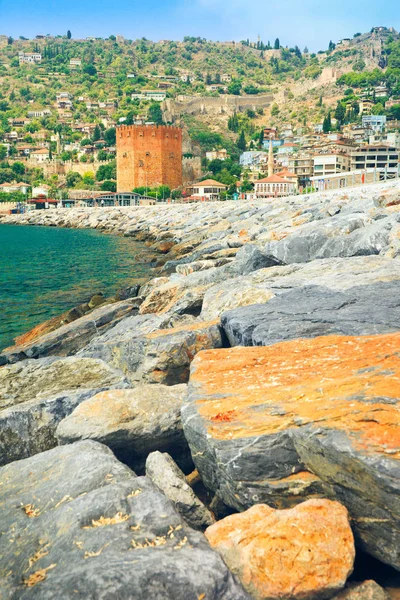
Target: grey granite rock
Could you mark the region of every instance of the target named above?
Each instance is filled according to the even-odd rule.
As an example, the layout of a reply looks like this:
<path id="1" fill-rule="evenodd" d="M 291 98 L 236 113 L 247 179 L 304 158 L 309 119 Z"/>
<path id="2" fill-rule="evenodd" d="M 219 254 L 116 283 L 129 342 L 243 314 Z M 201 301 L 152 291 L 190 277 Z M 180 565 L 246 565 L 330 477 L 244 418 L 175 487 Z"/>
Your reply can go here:
<path id="1" fill-rule="evenodd" d="M 188 382 L 190 364 L 196 353 L 204 349 L 222 347 L 223 341 L 219 324 L 214 321 L 208 322 L 197 321 L 193 324 L 185 325 L 176 328 L 160 329 L 168 324 L 171 318 L 171 314 L 165 314 L 161 316 L 150 314 L 129 318 L 118 325 L 113 330 L 98 338 L 79 354 L 83 356 L 100 357 L 106 361 L 114 367 L 123 371 L 132 383 L 158 383 L 171 385 Z"/>
<path id="2" fill-rule="evenodd" d="M 84 358 L 69 357 L 69 358 L 50 358 L 22 361 L 16 364 L 3 366 L 0 370 L 0 465 L 27 457 L 54 447 L 57 443 L 55 432 L 59 422 L 72 412 L 79 404 L 102 390 L 126 387 L 127 383 L 122 373 L 115 370 L 101 360 Z"/>
<path id="3" fill-rule="evenodd" d="M 200 530 L 204 530 L 215 522 L 213 515 L 200 500 L 186 481 L 185 475 L 178 467 L 169 454 L 156 451 L 148 455 L 146 462 L 146 475 L 171 501 L 177 510 L 188 524 L 195 529 Z"/>
<path id="4" fill-rule="evenodd" d="M 186 526 L 167 498 L 145 477 L 137 478 L 131 470 L 117 461 L 109 449 L 94 442 L 86 441 L 54 449 L 26 460 L 16 462 L 0 469 L 0 501 L 2 508 L 0 516 L 0 570 L 1 592 L 3 600 L 65 600 L 94 598 L 98 600 L 197 600 L 202 597 L 213 600 L 247 600 L 248 596 L 234 579 L 218 554 L 211 549 L 203 535 Z"/>
<path id="5" fill-rule="evenodd" d="M 271 299 L 265 304 L 243 307 L 224 313 L 220 321 L 232 346 L 240 345 L 247 346 L 257 345 L 262 346 L 269 345 L 282 341 L 299 338 L 305 338 L 336 334 L 349 335 L 363 335 L 394 332 L 400 329 L 400 280 L 355 287 L 342 292 L 319 286 L 310 286 L 298 288 Z"/>
<path id="6" fill-rule="evenodd" d="M 74 354 L 79 350 L 88 344 L 91 339 L 107 331 L 124 318 L 135 310 L 131 303 L 123 301 L 101 307 L 78 319 L 61 327 L 22 346 L 16 346 L 5 352 L 0 356 L 0 364 L 11 363 L 28 358 L 41 358 L 49 356 L 68 356 Z"/>
<path id="7" fill-rule="evenodd" d="M 274 256 L 286 264 L 307 262 L 317 259 L 333 257 L 346 257 L 379 254 L 389 248 L 391 241 L 391 232 L 397 222 L 396 217 L 387 217 L 374 222 L 362 215 L 353 214 L 344 216 L 340 215 L 321 221 L 317 224 L 313 222 L 300 227 L 294 232 L 280 240 L 269 242 L 265 248 L 265 252 Z"/>
<path id="8" fill-rule="evenodd" d="M 56 434 L 60 444 L 65 444 L 84 439 L 91 439 L 107 445 L 120 460 L 138 472 L 144 472 L 144 464 L 148 455 L 155 450 L 169 452 L 182 468 L 189 472 L 193 466 L 188 446 L 184 436 L 180 416 L 181 406 L 187 392 L 187 385 L 166 386 L 157 385 L 141 385 L 134 389 L 110 390 L 99 394 L 80 404 L 70 415 L 60 422 Z"/>

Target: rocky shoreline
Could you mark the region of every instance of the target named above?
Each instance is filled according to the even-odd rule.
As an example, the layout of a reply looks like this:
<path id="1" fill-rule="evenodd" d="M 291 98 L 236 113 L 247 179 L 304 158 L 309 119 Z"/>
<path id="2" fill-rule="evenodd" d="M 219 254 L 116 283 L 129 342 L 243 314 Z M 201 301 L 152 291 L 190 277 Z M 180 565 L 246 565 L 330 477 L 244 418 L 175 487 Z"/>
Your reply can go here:
<path id="1" fill-rule="evenodd" d="M 155 276 L 106 302 L 100 298 L 65 317 L 37 327 L 0 354 L 0 599 L 119 598 L 193 600 L 224 599 L 399 599 L 400 593 L 400 494 L 400 183 L 386 182 L 375 186 L 246 204 L 238 202 L 129 208 L 52 210 L 0 217 L 0 223 L 100 229 L 107 233 L 136 237 L 154 256 Z M 391 573 L 392 583 L 351 579 L 355 560 L 369 555 Z"/>

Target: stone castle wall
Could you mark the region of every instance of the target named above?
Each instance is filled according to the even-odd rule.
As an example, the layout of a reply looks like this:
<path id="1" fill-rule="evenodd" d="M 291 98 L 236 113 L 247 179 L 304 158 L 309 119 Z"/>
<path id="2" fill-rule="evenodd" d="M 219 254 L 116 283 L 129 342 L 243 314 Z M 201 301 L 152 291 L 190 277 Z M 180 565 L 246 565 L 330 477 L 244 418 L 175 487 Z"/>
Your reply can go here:
<path id="1" fill-rule="evenodd" d="M 182 186 L 182 130 L 176 127 L 168 126 L 144 125 L 133 125 L 131 126 L 120 126 L 117 130 L 117 191 L 122 192 L 132 191 L 135 187 L 154 187 L 158 185 L 167 185 L 172 189 Z"/>
<path id="2" fill-rule="evenodd" d="M 264 108 L 269 107 L 273 99 L 272 95 L 237 96 L 231 95 L 225 95 L 218 97 L 202 97 L 178 96 L 176 100 L 168 99 L 163 103 L 162 107 L 166 120 L 171 121 L 180 117 L 182 113 L 190 114 L 194 115 L 199 114 L 224 114 L 231 115 L 236 112 L 240 112 L 250 108 L 255 110 L 258 108 Z"/>

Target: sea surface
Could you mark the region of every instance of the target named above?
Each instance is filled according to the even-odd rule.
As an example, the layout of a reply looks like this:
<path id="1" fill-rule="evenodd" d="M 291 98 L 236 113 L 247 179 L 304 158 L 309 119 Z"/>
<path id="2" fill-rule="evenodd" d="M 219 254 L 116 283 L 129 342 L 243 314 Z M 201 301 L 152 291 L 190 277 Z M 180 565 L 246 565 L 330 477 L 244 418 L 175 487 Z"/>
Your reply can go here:
<path id="1" fill-rule="evenodd" d="M 82 230 L 27 226 L 0 225 L 0 350 L 10 345 L 15 337 L 26 332 L 42 322 L 88 300 L 94 294 L 100 292 L 109 296 L 119 289 L 128 286 L 135 278 L 149 276 L 150 265 L 137 262 L 135 256 L 144 250 L 143 246 L 130 238 L 108 235 L 92 230 Z"/>

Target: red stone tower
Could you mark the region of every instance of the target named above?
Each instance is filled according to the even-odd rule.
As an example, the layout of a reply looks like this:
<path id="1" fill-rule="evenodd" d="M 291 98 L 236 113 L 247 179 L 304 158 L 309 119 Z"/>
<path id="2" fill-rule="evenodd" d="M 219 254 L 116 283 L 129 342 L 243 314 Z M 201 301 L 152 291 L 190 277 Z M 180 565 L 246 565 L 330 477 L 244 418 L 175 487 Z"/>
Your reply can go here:
<path id="1" fill-rule="evenodd" d="M 117 127 L 116 139 L 117 155 L 117 192 L 130 192 L 137 187 L 155 187 L 159 185 L 168 185 L 172 190 L 182 186 L 182 129 L 172 126 L 140 125 L 122 126 Z"/>

